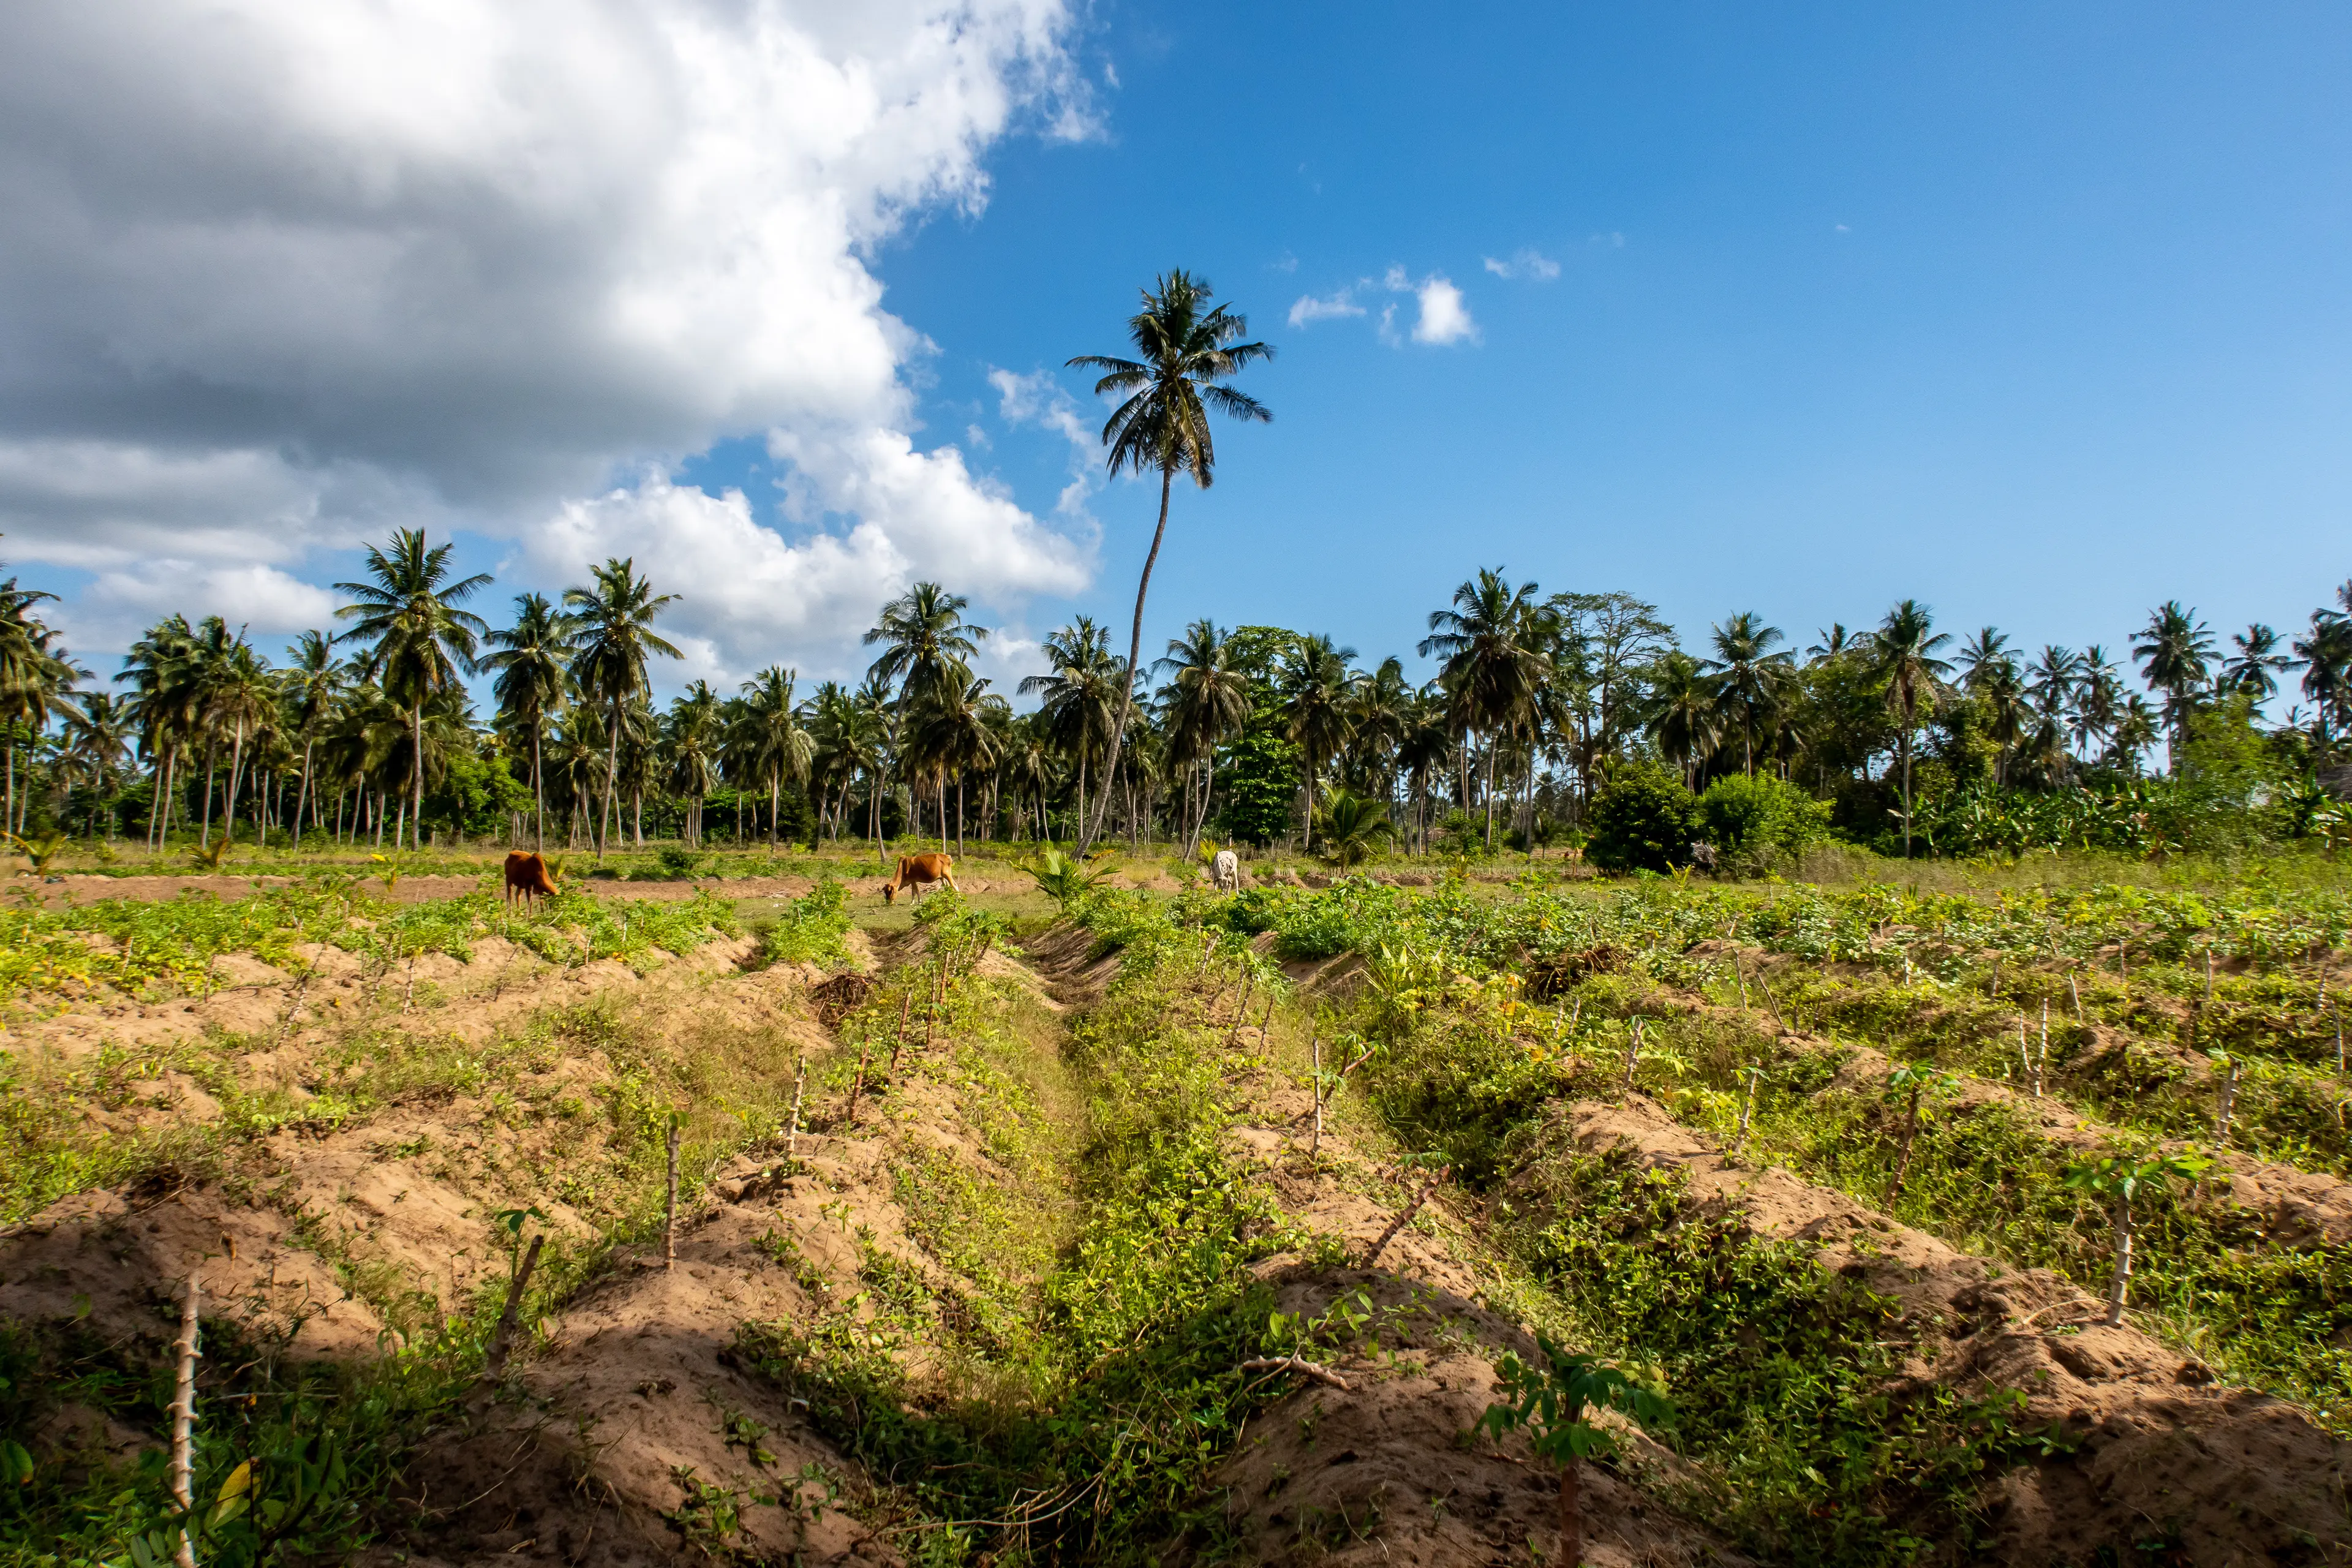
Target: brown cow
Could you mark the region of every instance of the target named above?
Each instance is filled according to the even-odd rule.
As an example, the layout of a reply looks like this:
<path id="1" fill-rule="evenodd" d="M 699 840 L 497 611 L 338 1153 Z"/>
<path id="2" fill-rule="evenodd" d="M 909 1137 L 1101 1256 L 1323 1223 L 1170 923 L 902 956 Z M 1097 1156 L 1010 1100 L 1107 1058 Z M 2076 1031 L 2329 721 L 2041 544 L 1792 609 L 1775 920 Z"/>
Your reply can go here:
<path id="1" fill-rule="evenodd" d="M 553 897 L 557 891 L 555 878 L 540 853 L 516 850 L 509 853 L 504 863 L 504 898 L 509 904 L 519 893 L 528 907 L 539 896 Z"/>
<path id="2" fill-rule="evenodd" d="M 903 888 L 909 889 L 918 901 L 925 886 L 942 881 L 950 889 L 961 892 L 951 874 L 952 857 L 944 852 L 900 857 L 895 875 L 880 888 L 887 903 L 894 903 L 896 893 Z"/>

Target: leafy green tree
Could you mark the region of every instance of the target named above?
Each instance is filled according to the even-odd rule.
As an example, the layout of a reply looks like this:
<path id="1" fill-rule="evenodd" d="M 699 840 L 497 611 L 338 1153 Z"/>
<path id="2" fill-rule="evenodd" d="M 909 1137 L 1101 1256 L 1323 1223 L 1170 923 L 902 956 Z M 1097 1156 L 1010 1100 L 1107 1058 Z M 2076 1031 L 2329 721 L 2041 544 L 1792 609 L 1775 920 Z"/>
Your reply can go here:
<path id="1" fill-rule="evenodd" d="M 2166 695 L 2165 711 L 2172 752 L 2176 753 L 2185 732 L 2186 721 L 2205 686 L 2215 647 L 2209 627 L 2177 601 L 2168 601 L 2152 613 L 2147 626 L 2132 645 L 2147 685 Z"/>
<path id="2" fill-rule="evenodd" d="M 547 726 L 560 713 L 571 694 L 570 661 L 573 652 L 571 625 L 547 598 L 533 592 L 514 597 L 514 626 L 488 633 L 487 640 L 499 650 L 482 659 L 483 667 L 497 673 L 493 689 L 500 722 L 510 734 L 528 737 L 530 754 L 535 850 L 543 851 L 545 801 L 543 751 Z"/>
<path id="3" fill-rule="evenodd" d="M 1550 674 L 1549 650 L 1557 617 L 1534 598 L 1539 588 L 1533 581 L 1512 586 L 1498 569 L 1481 569 L 1476 577 L 1457 586 L 1450 606 L 1429 613 L 1429 635 L 1417 645 L 1420 655 L 1443 659 L 1440 679 L 1454 700 L 1456 722 L 1464 731 L 1479 731 L 1487 736 L 1485 789 L 1486 799 L 1486 847 L 1493 847 L 1494 735 L 1525 721 L 1536 694 Z"/>
<path id="4" fill-rule="evenodd" d="M 1910 857 L 1913 821 L 1912 756 L 1918 719 L 1923 711 L 1932 711 L 1940 697 L 1940 678 L 1949 673 L 1949 666 L 1934 656 L 1949 639 L 1948 634 L 1933 633 L 1930 612 L 1913 599 L 1898 602 L 1871 637 L 1872 662 L 1889 710 L 1898 717 L 1896 738 L 1900 768 L 1904 856 Z"/>
<path id="5" fill-rule="evenodd" d="M 1743 772 L 1754 774 L 1756 742 L 1760 730 L 1769 729 L 1769 715 L 1780 705 L 1789 688 L 1793 654 L 1787 650 L 1773 651 L 1786 639 L 1780 628 L 1763 625 L 1761 616 L 1744 611 L 1712 628 L 1711 642 L 1717 656 L 1699 666 L 1713 677 L 1717 700 L 1727 719 L 1737 719 L 1741 734 Z"/>
<path id="6" fill-rule="evenodd" d="M 1318 785 L 1326 764 L 1346 746 L 1351 732 L 1351 706 L 1355 679 L 1349 668 L 1356 650 L 1335 647 L 1330 638 L 1318 634 L 1296 638 L 1283 664 L 1280 683 L 1286 735 L 1298 747 L 1305 759 L 1305 847 L 1312 853 Z"/>
<path id="7" fill-rule="evenodd" d="M 1161 276 L 1142 295 L 1141 309 L 1127 324 L 1137 359 L 1083 354 L 1067 362 L 1071 367 L 1103 371 L 1094 389 L 1097 396 L 1118 394 L 1125 397 L 1103 427 L 1109 472 L 1155 473 L 1162 479 L 1158 523 L 1140 574 L 1127 669 L 1139 668 L 1142 623 L 1149 581 L 1164 537 L 1173 478 L 1187 473 L 1202 490 L 1213 483 L 1215 458 L 1208 415 L 1210 408 L 1244 420 L 1271 421 L 1268 408 L 1224 384 L 1251 363 L 1274 357 L 1271 344 L 1240 342 L 1247 333 L 1245 318 L 1212 300 L 1213 285 L 1179 268 Z M 1114 773 L 1134 701 L 1131 682 L 1122 699 L 1107 749 L 1105 781 Z M 1110 793 L 1107 784 L 1092 824 L 1082 828 L 1078 853 L 1083 855 L 1098 837 Z"/>
<path id="8" fill-rule="evenodd" d="M 1041 650 L 1048 662 L 1048 672 L 1024 678 L 1017 690 L 1043 697 L 1039 715 L 1045 739 L 1076 762 L 1076 805 L 1081 832 L 1087 817 L 1087 805 L 1092 763 L 1108 752 L 1108 740 L 1120 702 L 1123 670 L 1108 649 L 1108 632 L 1084 615 L 1045 638 Z M 1106 776 L 1104 795 L 1110 789 Z"/>
<path id="9" fill-rule="evenodd" d="M 1587 858 L 1600 869 L 1615 872 L 1643 869 L 1664 871 L 1687 862 L 1697 803 L 1678 777 L 1653 764 L 1636 762 L 1620 764 L 1596 795 L 1588 813 Z"/>
<path id="10" fill-rule="evenodd" d="M 1564 1568 L 1576 1568 L 1581 1562 L 1580 1461 L 1616 1453 L 1613 1435 L 1591 1423 L 1587 1413 L 1596 1408 L 1614 1409 L 1644 1427 L 1663 1426 L 1673 1419 L 1672 1406 L 1664 1397 L 1595 1357 L 1563 1351 L 1546 1335 L 1538 1333 L 1540 1364 L 1530 1365 L 1508 1352 L 1495 1366 L 1500 1397 L 1482 1416 L 1479 1429 L 1496 1438 L 1512 1430 L 1527 1430 L 1536 1455 L 1558 1467 L 1560 1544 L 1557 1563 Z"/>
<path id="11" fill-rule="evenodd" d="M 365 554 L 366 580 L 332 585 L 354 601 L 337 609 L 337 618 L 353 623 L 340 639 L 364 645 L 361 671 L 408 712 L 411 761 L 409 828 L 421 848 L 425 768 L 425 708 L 431 699 L 456 687 L 460 673 L 475 670 L 478 642 L 489 629 L 480 617 L 457 607 L 493 581 L 486 573 L 452 582 L 449 563 L 454 545 L 429 546 L 424 530 L 396 530 L 388 549 L 368 546 Z"/>
<path id="12" fill-rule="evenodd" d="M 1192 857 L 1207 816 L 1213 790 L 1217 746 L 1246 721 L 1251 708 L 1248 675 L 1235 662 L 1233 642 L 1205 617 L 1192 624 L 1181 637 L 1170 640 L 1166 655 L 1154 667 L 1172 673 L 1160 696 L 1169 732 L 1170 762 L 1189 770 L 1196 766 L 1203 773 L 1198 811 L 1187 814 L 1184 855 Z"/>
<path id="13" fill-rule="evenodd" d="M 1791 851 L 1827 837 L 1829 806 L 1786 782 L 1768 774 L 1727 774 L 1712 782 L 1695 802 L 1695 831 L 1726 855 L 1751 854 L 1768 847 Z"/>
<path id="14" fill-rule="evenodd" d="M 592 585 L 566 588 L 562 601 L 567 612 L 564 626 L 571 649 L 569 674 L 584 699 L 605 709 L 607 750 L 595 843 L 596 855 L 601 860 L 613 826 L 616 792 L 621 780 L 620 753 L 626 709 L 649 693 L 649 657 L 683 658 L 678 648 L 651 630 L 653 621 L 679 595 L 653 593 L 650 582 L 635 572 L 633 558 L 612 558 L 592 571 Z"/>
<path id="15" fill-rule="evenodd" d="M 2144 1193 L 2160 1197 L 2176 1180 L 2194 1181 L 2214 1163 L 2200 1153 L 2147 1155 L 2113 1155 L 2071 1166 L 2064 1178 L 2066 1186 L 2087 1193 L 2110 1204 L 2116 1259 L 2105 1322 L 2111 1326 L 2121 1325 L 2126 1309 L 2135 1237 L 2133 1203 Z"/>
<path id="16" fill-rule="evenodd" d="M 1661 657 L 1651 678 L 1652 703 L 1647 733 L 1663 756 L 1681 770 L 1686 783 L 1696 777 L 1698 769 L 1717 749 L 1721 731 L 1721 716 L 1717 699 L 1717 686 L 1690 656 L 1675 648 Z"/>
<path id="17" fill-rule="evenodd" d="M 816 736 L 803 723 L 801 710 L 795 698 L 796 671 L 771 665 L 741 686 L 744 701 L 740 721 L 745 759 L 754 777 L 766 784 L 770 802 L 769 845 L 772 851 L 779 844 L 781 795 L 786 780 L 802 784 L 809 776 L 817 748 Z"/>

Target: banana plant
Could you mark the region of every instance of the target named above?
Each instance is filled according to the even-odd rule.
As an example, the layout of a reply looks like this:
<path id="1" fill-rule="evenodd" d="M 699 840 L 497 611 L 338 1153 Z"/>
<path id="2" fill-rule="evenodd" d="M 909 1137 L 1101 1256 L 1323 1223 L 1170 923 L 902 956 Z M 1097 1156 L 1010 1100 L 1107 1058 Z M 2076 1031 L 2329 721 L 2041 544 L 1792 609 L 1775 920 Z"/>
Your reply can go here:
<path id="1" fill-rule="evenodd" d="M 1587 1415 L 1597 1406 L 1616 1409 L 1646 1428 L 1670 1423 L 1674 1414 L 1669 1401 L 1624 1372 L 1591 1356 L 1565 1352 L 1540 1333 L 1536 1338 L 1544 1364 L 1531 1365 L 1508 1352 L 1495 1366 L 1501 1400 L 1488 1407 L 1478 1428 L 1497 1438 L 1511 1430 L 1527 1429 L 1536 1454 L 1559 1467 L 1560 1548 L 1557 1562 L 1564 1568 L 1577 1568 L 1581 1555 L 1580 1461 L 1614 1455 L 1617 1447 L 1612 1434 L 1591 1424 Z"/>
<path id="2" fill-rule="evenodd" d="M 2067 1171 L 2064 1184 L 2111 1203 L 2116 1261 L 2105 1321 L 2111 1327 L 2122 1324 L 2133 1265 L 2134 1220 L 2132 1205 L 2144 1190 L 2156 1196 L 2167 1193 L 2175 1180 L 2194 1181 L 2214 1163 L 2210 1158 L 2193 1152 L 2149 1156 L 2115 1155 L 2076 1164 Z"/>

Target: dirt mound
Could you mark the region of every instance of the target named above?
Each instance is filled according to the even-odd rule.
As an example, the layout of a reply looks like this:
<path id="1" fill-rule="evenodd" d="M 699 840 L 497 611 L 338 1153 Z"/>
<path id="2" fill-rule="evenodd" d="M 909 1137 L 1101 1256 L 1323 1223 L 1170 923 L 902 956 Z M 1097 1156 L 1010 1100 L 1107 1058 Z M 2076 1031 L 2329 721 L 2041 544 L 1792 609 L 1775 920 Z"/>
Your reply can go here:
<path id="1" fill-rule="evenodd" d="M 1736 1211 L 1757 1235 L 1813 1243 L 1822 1264 L 1898 1304 L 1898 1331 L 1916 1340 L 1907 1376 L 1977 1392 L 1996 1388 L 2021 1390 L 2031 1423 L 2056 1423 L 2079 1447 L 2003 1476 L 1991 1504 L 2008 1561 L 2077 1563 L 2158 1527 L 2175 1530 L 2193 1563 L 2301 1561 L 2311 1547 L 2352 1553 L 2343 1500 L 2352 1477 L 2352 1448 L 2333 1439 L 2294 1406 L 2263 1394 L 2216 1385 L 2209 1370 L 2134 1329 L 2101 1324 L 2102 1303 L 2049 1271 L 2001 1269 L 1777 1167 L 1759 1171 L 1736 1163 L 1639 1096 L 1619 1106 L 1580 1101 L 1553 1111 L 1552 1136 L 1591 1152 L 1623 1150 L 1647 1166 L 1686 1175 L 1689 1199 L 1702 1210 Z"/>
<path id="2" fill-rule="evenodd" d="M 1319 1356 L 1348 1385 L 1344 1390 L 1309 1380 L 1252 1422 L 1213 1480 L 1227 1492 L 1227 1519 L 1254 1561 L 1268 1563 L 1416 1563 L 1427 1568 L 1473 1568 L 1517 1560 L 1529 1546 L 1557 1538 L 1558 1472 L 1530 1456 L 1523 1436 L 1496 1443 L 1470 1436 L 1496 1394 L 1492 1362 L 1507 1350 L 1531 1357 L 1536 1350 L 1522 1331 L 1459 1295 L 1382 1272 L 1316 1269 L 1293 1262 L 1267 1268 L 1281 1310 L 1315 1319 L 1340 1303 L 1367 1321 Z M 1699 1528 L 1679 1519 L 1612 1468 L 1587 1464 L 1581 1480 L 1585 1562 L 1595 1568 L 1746 1563 Z M 1663 1452 L 1630 1432 L 1623 1435 L 1630 1471 L 1672 1465 Z"/>
<path id="3" fill-rule="evenodd" d="M 1044 983 L 1048 995 L 1065 1006 L 1084 1006 L 1098 1001 L 1120 971 L 1118 952 L 1097 953 L 1097 940 L 1090 931 L 1067 922 L 1058 921 L 1023 945 L 1023 957 Z"/>

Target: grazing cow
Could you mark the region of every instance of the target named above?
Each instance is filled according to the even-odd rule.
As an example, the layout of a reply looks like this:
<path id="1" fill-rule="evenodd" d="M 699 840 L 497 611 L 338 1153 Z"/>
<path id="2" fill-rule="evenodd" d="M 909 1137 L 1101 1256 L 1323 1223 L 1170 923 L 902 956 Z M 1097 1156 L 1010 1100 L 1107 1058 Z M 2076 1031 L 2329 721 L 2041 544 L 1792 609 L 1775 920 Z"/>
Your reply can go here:
<path id="1" fill-rule="evenodd" d="M 504 863 L 504 897 L 509 903 L 520 893 L 527 907 L 539 896 L 553 897 L 557 891 L 555 878 L 540 853 L 516 850 L 509 853 Z"/>
<path id="2" fill-rule="evenodd" d="M 903 889 L 910 890 L 912 896 L 919 901 L 924 889 L 931 883 L 944 883 L 950 889 L 961 892 L 951 874 L 952 857 L 944 852 L 900 857 L 896 874 L 880 888 L 887 903 L 894 903 L 897 892 Z"/>
<path id="3" fill-rule="evenodd" d="M 1239 867 L 1237 855 L 1232 849 L 1221 849 L 1213 858 L 1211 871 L 1213 886 L 1220 891 L 1231 893 L 1239 891 Z"/>

